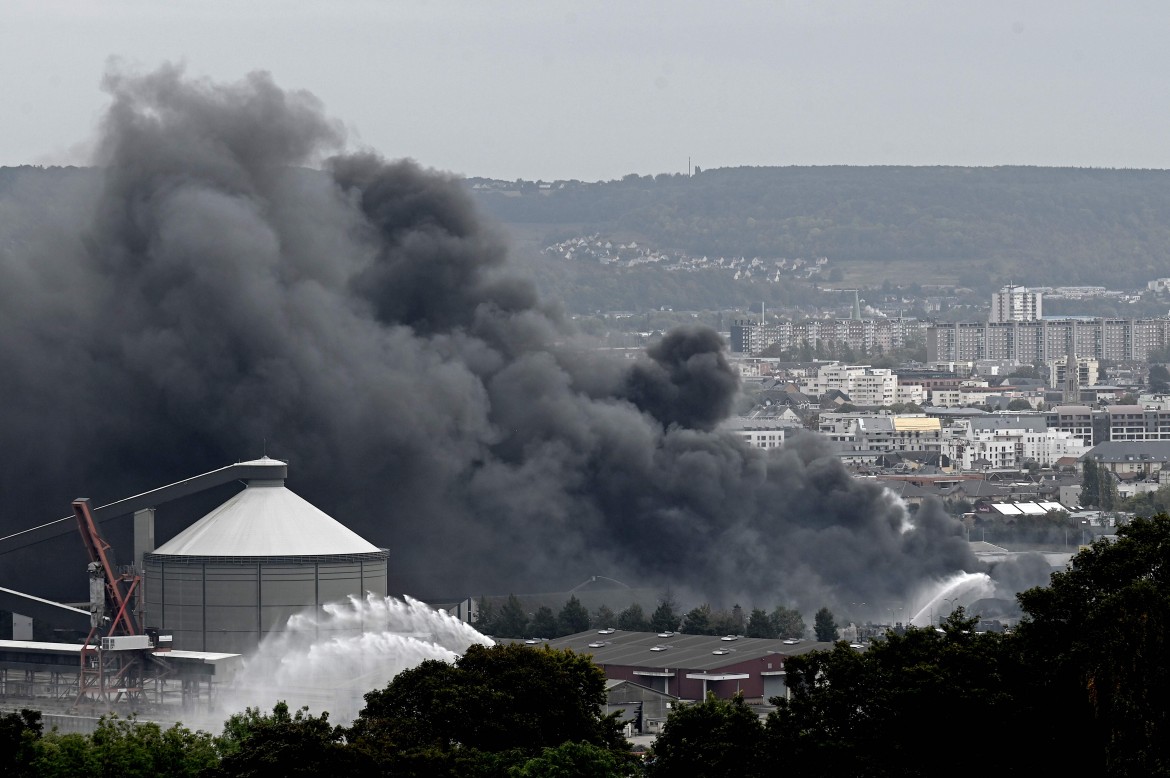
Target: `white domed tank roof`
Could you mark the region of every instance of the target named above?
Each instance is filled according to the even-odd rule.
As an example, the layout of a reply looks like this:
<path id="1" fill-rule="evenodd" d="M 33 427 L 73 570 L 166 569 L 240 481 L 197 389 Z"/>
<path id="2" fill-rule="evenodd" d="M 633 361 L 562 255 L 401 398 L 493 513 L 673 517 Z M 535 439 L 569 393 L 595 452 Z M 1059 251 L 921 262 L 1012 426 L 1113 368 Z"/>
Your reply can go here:
<path id="1" fill-rule="evenodd" d="M 284 486 L 283 480 L 250 481 L 244 490 L 206 515 L 153 552 L 156 555 L 198 557 L 239 557 L 310 556 L 371 553 L 382 551 Z"/>

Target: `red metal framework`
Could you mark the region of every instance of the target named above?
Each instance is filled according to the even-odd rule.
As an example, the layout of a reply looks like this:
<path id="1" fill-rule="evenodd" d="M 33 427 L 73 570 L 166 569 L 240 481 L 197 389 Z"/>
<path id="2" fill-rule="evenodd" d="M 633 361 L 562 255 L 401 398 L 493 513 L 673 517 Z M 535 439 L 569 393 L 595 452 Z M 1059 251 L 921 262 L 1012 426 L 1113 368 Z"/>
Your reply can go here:
<path id="1" fill-rule="evenodd" d="M 97 527 L 87 498 L 79 498 L 71 503 L 79 530 L 91 561 L 88 567 L 91 579 L 91 628 L 81 652 L 78 703 L 84 699 L 106 702 L 140 699 L 143 691 L 143 669 L 145 650 L 105 650 L 102 639 L 141 635 L 130 604 L 141 585 L 141 577 L 134 568 L 119 573 L 111 564 L 107 551 L 111 548 L 102 537 Z M 116 613 L 112 619 L 106 617 L 107 605 Z"/>

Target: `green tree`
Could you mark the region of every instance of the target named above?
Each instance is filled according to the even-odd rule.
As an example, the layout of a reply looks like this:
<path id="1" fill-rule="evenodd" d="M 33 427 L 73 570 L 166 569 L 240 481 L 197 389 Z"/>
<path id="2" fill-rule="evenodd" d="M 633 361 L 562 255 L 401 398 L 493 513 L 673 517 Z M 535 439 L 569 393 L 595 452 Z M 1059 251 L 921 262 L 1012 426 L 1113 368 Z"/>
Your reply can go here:
<path id="1" fill-rule="evenodd" d="M 742 608 L 738 603 L 733 606 L 731 613 L 731 623 L 732 631 L 736 634 L 743 634 L 746 626 L 746 617 Z"/>
<path id="2" fill-rule="evenodd" d="M 98 768 L 92 756 L 92 745 L 89 736 L 76 733 L 63 734 L 56 732 L 45 733 L 37 744 L 37 755 L 34 770 L 31 774 L 44 778 L 73 778 L 80 775 L 99 775 Z"/>
<path id="3" fill-rule="evenodd" d="M 545 747 L 540 754 L 509 770 L 509 778 L 622 778 L 631 774 L 628 760 L 620 759 L 611 751 L 605 748 L 587 743 L 568 741 L 556 747 Z"/>
<path id="4" fill-rule="evenodd" d="M 1098 774 L 1131 776 L 1165 774 L 1170 767 L 1170 667 L 1164 659 L 1170 637 L 1170 516 L 1163 513 L 1150 518 L 1137 518 L 1117 529 L 1118 541 L 1099 540 L 1075 556 L 1069 570 L 1052 574 L 1050 586 L 1028 590 L 1017 597 L 1026 614 L 1017 634 L 1039 690 L 1036 695 L 1061 717 L 1051 724 L 1075 738 L 1088 759 L 1100 753 L 1104 763 Z M 1093 763 L 1087 762 L 1086 771 L 1094 772 Z"/>
<path id="5" fill-rule="evenodd" d="M 1092 458 L 1086 458 L 1083 463 L 1082 484 L 1080 495 L 1080 503 L 1084 506 L 1098 506 L 1100 502 L 1100 477 L 1098 464 Z"/>
<path id="6" fill-rule="evenodd" d="M 647 631 L 651 629 L 651 625 L 646 618 L 642 608 L 638 603 L 633 603 L 619 614 L 617 622 L 617 627 L 623 630 L 634 631 Z"/>
<path id="7" fill-rule="evenodd" d="M 778 637 L 789 638 L 804 638 L 806 631 L 806 627 L 801 614 L 795 609 L 779 605 L 770 613 L 769 618 Z"/>
<path id="8" fill-rule="evenodd" d="M 492 635 L 508 638 L 522 638 L 527 636 L 528 618 L 519 600 L 514 594 L 510 594 L 495 619 L 495 626 L 496 630 Z"/>
<path id="9" fill-rule="evenodd" d="M 604 604 L 600 605 L 591 618 L 590 625 L 595 628 L 609 628 L 617 625 L 617 617 L 611 608 Z"/>
<path id="10" fill-rule="evenodd" d="M 557 617 L 559 627 L 561 635 L 575 634 L 589 629 L 590 620 L 588 611 L 573 594 L 566 603 Z"/>
<path id="11" fill-rule="evenodd" d="M 271 715 L 251 707 L 229 718 L 215 744 L 222 758 L 216 774 L 221 776 L 256 777 L 275 775 L 288 776 L 355 775 L 362 774 L 365 768 L 354 751 L 346 748 L 344 728 L 328 723 L 328 712 L 317 716 L 309 714 L 307 706 L 291 714 L 287 704 L 282 701 L 274 705 Z M 164 775 L 171 774 L 164 771 L 155 774 Z"/>
<path id="12" fill-rule="evenodd" d="M 705 603 L 692 609 L 685 614 L 679 631 L 685 634 L 702 635 L 708 635 L 713 634 L 712 627 L 712 610 L 710 605 Z"/>
<path id="13" fill-rule="evenodd" d="M 496 610 L 493 604 L 484 597 L 480 597 L 476 613 L 472 625 L 476 630 L 485 635 L 491 635 L 496 634 L 496 621 L 497 617 Z"/>
<path id="14" fill-rule="evenodd" d="M 1043 379 L 1047 377 L 1035 365 L 1022 365 L 1008 374 L 1007 378 Z"/>
<path id="15" fill-rule="evenodd" d="M 838 639 L 838 627 L 833 614 L 827 607 L 823 607 L 816 612 L 814 619 L 814 632 L 817 640 L 823 642 L 831 642 Z"/>
<path id="16" fill-rule="evenodd" d="M 202 732 L 193 732 L 177 724 L 165 729 L 154 723 L 109 716 L 100 719 L 95 730 L 90 735 L 62 734 L 55 731 L 44 734 L 35 744 L 36 754 L 30 774 L 48 778 L 83 775 L 143 777 L 171 775 L 191 778 L 211 774 L 218 769 L 219 759 L 211 734 Z"/>
<path id="17" fill-rule="evenodd" d="M 708 778 L 750 778 L 764 775 L 767 767 L 765 752 L 764 728 L 759 717 L 745 702 L 741 694 L 729 700 L 720 700 L 710 692 L 702 703 L 685 704 L 671 712 L 661 733 L 654 743 L 651 761 L 646 770 L 649 776 L 693 775 Z"/>
<path id="18" fill-rule="evenodd" d="M 672 632 L 678 630 L 681 619 L 676 615 L 675 608 L 675 604 L 670 596 L 666 596 L 660 603 L 651 617 L 650 624 L 651 630 L 657 632 Z"/>
<path id="19" fill-rule="evenodd" d="M 365 706 L 348 733 L 353 744 L 387 774 L 463 775 L 488 768 L 498 774 L 540 755 L 545 747 L 555 748 L 567 742 L 586 743 L 609 751 L 619 761 L 628 759 L 628 745 L 620 736 L 616 715 L 605 716 L 605 676 L 586 655 L 518 644 L 500 644 L 489 647 L 473 645 L 453 664 L 431 659 L 396 676 L 384 689 L 367 693 Z"/>
<path id="20" fill-rule="evenodd" d="M 35 776 L 34 763 L 38 743 L 43 733 L 42 715 L 39 711 L 23 709 L 18 712 L 8 713 L 0 716 L 0 775 L 8 776 L 12 778 L 22 778 Z"/>
<path id="21" fill-rule="evenodd" d="M 741 607 L 737 605 L 731 611 L 721 610 L 711 612 L 709 624 L 710 634 L 721 635 L 744 634 L 745 621 Z"/>
<path id="22" fill-rule="evenodd" d="M 1117 484 L 1117 480 L 1109 469 L 1104 467 L 1100 467 L 1099 471 L 1101 479 L 1101 485 L 1099 489 L 1100 497 L 1100 507 L 1104 510 L 1115 510 L 1120 501 Z"/>
<path id="23" fill-rule="evenodd" d="M 1085 458 L 1083 468 L 1081 499 L 1082 505 L 1099 507 L 1103 510 L 1114 510 L 1120 501 L 1118 493 L 1116 480 L 1109 468 L 1090 458 Z"/>
<path id="24" fill-rule="evenodd" d="M 771 700 L 777 707 L 766 722 L 770 754 L 784 754 L 786 771 L 816 778 L 845 775 L 891 776 L 986 775 L 986 765 L 979 760 L 948 760 L 944 766 L 934 759 L 924 758 L 924 743 L 948 743 L 965 733 L 976 733 L 993 721 L 999 744 L 1009 753 L 1026 752 L 1032 733 L 1031 720 L 1020 712 L 1014 693 L 1023 674 L 1009 639 L 1001 633 L 975 633 L 975 621 L 959 609 L 939 629 L 910 627 L 902 636 L 891 632 L 862 652 L 838 642 L 833 649 L 789 657 L 785 662 L 790 697 Z M 1011 775 L 1032 773 L 1033 766 L 1026 762 L 1000 765 L 996 770 Z M 1032 747 L 1047 757 L 1056 744 L 1046 742 Z"/>
<path id="25" fill-rule="evenodd" d="M 778 638 L 778 633 L 775 627 L 765 611 L 762 609 L 756 608 L 751 611 L 747 622 L 745 634 L 747 637 L 758 638 Z"/>
<path id="26" fill-rule="evenodd" d="M 1150 367 L 1148 376 L 1150 391 L 1156 394 L 1165 394 L 1170 393 L 1170 372 L 1164 364 L 1154 364 Z"/>
<path id="27" fill-rule="evenodd" d="M 544 638 L 554 638 L 567 633 L 562 631 L 557 618 L 548 606 L 542 605 L 535 612 L 527 627 L 527 637 Z"/>

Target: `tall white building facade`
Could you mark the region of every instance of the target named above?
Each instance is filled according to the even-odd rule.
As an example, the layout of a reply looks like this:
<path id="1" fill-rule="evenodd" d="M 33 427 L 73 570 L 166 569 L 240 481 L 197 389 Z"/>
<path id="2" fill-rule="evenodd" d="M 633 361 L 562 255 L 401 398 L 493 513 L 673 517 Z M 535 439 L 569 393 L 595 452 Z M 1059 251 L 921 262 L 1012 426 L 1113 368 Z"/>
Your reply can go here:
<path id="1" fill-rule="evenodd" d="M 800 383 L 802 392 L 813 397 L 818 397 L 831 390 L 837 390 L 849 396 L 851 404 L 865 406 L 886 406 L 898 403 L 923 403 L 927 397 L 924 388 L 917 384 L 899 384 L 897 375 L 887 368 L 876 368 L 866 365 L 848 365 L 837 363 L 830 363 L 819 368 L 815 376 L 808 377 Z"/>
<path id="2" fill-rule="evenodd" d="M 1034 321 L 1042 318 L 1042 293 L 1020 286 L 1008 285 L 993 294 L 989 322 L 1028 321 Z"/>

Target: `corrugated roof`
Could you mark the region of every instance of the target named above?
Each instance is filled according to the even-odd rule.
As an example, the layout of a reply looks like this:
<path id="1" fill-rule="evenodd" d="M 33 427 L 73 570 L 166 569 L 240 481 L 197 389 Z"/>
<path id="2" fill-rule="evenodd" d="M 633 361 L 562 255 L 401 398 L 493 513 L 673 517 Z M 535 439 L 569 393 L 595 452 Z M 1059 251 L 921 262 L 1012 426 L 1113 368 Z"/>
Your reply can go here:
<path id="1" fill-rule="evenodd" d="M 247 556 L 307 556 L 377 552 L 379 549 L 284 486 L 253 483 L 153 552 L 161 555 L 238 557 Z"/>
<path id="2" fill-rule="evenodd" d="M 740 637 L 732 641 L 726 641 L 717 636 L 688 635 L 679 633 L 660 637 L 657 633 L 618 631 L 605 634 L 593 630 L 547 641 L 552 648 L 568 648 L 578 653 L 591 654 L 595 663 L 601 665 L 618 665 L 660 669 L 672 673 L 676 670 L 701 671 L 715 670 L 749 660 L 775 655 L 781 657 L 797 655 L 818 649 L 824 650 L 831 649 L 834 644 L 809 640 L 786 644 L 784 640 Z M 728 652 L 714 655 L 715 650 Z"/>

